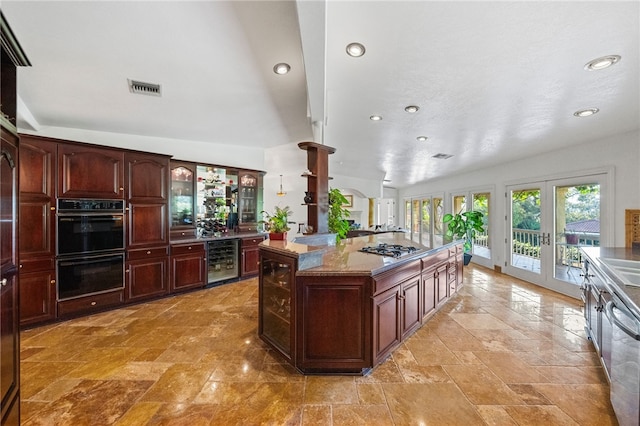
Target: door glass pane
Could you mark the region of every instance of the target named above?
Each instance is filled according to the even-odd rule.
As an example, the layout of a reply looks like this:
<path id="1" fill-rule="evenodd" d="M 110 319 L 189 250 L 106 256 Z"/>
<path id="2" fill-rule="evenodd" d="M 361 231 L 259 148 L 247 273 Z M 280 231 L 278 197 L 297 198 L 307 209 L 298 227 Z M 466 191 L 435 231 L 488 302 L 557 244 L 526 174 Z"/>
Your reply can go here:
<path id="1" fill-rule="evenodd" d="M 433 243 L 433 247 L 439 247 L 443 245 L 444 239 L 444 223 L 443 225 L 444 209 L 443 198 L 439 197 L 433 197 L 432 200 L 434 229 L 433 232 L 434 236 Z"/>
<path id="2" fill-rule="evenodd" d="M 477 211 L 483 213 L 483 220 L 485 231 L 484 233 L 476 233 L 473 243 L 473 248 L 472 253 L 479 256 L 487 258 L 491 258 L 491 248 L 489 238 L 489 213 L 490 193 L 474 193 L 472 195 L 473 211 Z"/>
<path id="3" fill-rule="evenodd" d="M 431 199 L 422 199 L 422 207 L 421 230 L 421 244 L 427 247 L 431 247 Z"/>
<path id="4" fill-rule="evenodd" d="M 454 196 L 452 200 L 452 213 L 455 214 L 461 213 L 466 211 L 466 196 L 462 195 L 457 195 L 459 196 Z"/>
<path id="5" fill-rule="evenodd" d="M 405 200 L 405 210 L 404 227 L 407 231 L 411 229 L 411 203 L 408 199 L 406 202 Z M 409 232 L 405 232 L 405 238 L 410 239 L 411 239 L 411 233 Z"/>
<path id="6" fill-rule="evenodd" d="M 555 245 L 555 259 L 554 278 L 577 284 L 581 283 L 580 272 L 582 265 L 582 261 L 579 248 L 583 246 L 599 246 L 600 242 L 600 184 L 587 184 L 583 185 L 555 186 L 555 221 L 554 225 Z"/>
<path id="7" fill-rule="evenodd" d="M 541 190 L 537 188 L 530 189 L 511 191 L 511 265 L 515 267 L 540 274 L 540 216 L 541 212 L 540 205 Z"/>

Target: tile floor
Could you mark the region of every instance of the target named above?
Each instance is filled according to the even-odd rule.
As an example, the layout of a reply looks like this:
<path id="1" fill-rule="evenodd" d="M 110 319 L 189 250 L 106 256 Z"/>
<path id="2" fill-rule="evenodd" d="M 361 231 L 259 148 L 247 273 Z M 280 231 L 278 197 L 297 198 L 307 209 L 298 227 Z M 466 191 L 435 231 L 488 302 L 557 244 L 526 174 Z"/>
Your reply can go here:
<path id="1" fill-rule="evenodd" d="M 367 377 L 303 377 L 291 369 L 257 337 L 257 279 L 253 279 L 24 331 L 21 340 L 22 425 L 283 425 L 617 425 L 610 403 L 608 384 L 590 342 L 585 339 L 580 302 L 484 268 L 465 267 L 465 287 L 448 304 Z"/>

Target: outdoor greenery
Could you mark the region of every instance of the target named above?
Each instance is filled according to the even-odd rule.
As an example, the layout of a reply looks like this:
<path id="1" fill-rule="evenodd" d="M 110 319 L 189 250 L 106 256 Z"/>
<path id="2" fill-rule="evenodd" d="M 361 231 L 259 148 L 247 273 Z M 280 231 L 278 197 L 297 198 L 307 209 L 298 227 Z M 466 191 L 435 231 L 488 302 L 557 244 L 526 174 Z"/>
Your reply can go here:
<path id="1" fill-rule="evenodd" d="M 343 208 L 343 205 L 348 204 L 348 200 L 344 196 L 338 188 L 329 189 L 329 201 L 328 224 L 329 232 L 336 234 L 336 240 L 339 241 L 346 238 L 349 228 L 349 224 L 346 218 L 350 217 L 350 213 L 347 209 Z"/>
<path id="2" fill-rule="evenodd" d="M 261 211 L 265 219 L 259 222 L 265 224 L 266 230 L 271 233 L 282 233 L 287 231 L 290 229 L 288 225 L 288 217 L 292 212 L 289 206 L 282 207 L 276 206 L 273 213 L 269 213 L 265 211 Z"/>

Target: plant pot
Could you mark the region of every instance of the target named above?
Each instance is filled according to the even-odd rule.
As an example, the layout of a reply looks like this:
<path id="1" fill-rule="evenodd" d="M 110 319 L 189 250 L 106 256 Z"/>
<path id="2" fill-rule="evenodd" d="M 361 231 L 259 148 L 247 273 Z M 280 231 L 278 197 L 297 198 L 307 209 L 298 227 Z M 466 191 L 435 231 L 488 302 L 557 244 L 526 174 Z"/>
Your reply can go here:
<path id="1" fill-rule="evenodd" d="M 280 233 L 269 233 L 269 239 L 274 240 L 286 240 L 286 238 L 287 232 L 282 232 Z"/>
<path id="2" fill-rule="evenodd" d="M 463 253 L 463 265 L 467 266 L 470 262 L 472 257 L 472 255 L 468 253 Z"/>

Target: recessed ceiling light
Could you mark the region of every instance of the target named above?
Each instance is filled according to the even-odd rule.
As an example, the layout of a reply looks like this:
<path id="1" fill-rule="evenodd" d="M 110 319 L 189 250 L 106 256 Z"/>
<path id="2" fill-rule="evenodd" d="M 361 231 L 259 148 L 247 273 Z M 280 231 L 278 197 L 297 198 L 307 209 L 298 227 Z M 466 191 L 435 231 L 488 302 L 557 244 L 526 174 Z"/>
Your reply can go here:
<path id="1" fill-rule="evenodd" d="M 599 112 L 599 108 L 586 108 L 588 109 L 584 109 L 576 111 L 573 115 L 577 117 L 585 117 L 590 116 Z"/>
<path id="2" fill-rule="evenodd" d="M 364 55 L 366 50 L 365 49 L 364 45 L 361 45 L 363 44 L 357 42 L 353 42 L 353 43 L 348 44 L 346 48 L 346 51 L 349 56 L 356 57 L 360 57 Z"/>
<path id="3" fill-rule="evenodd" d="M 378 121 L 382 120 L 382 116 L 376 115 L 372 115 L 371 117 L 370 115 L 370 120 L 374 121 Z"/>
<path id="4" fill-rule="evenodd" d="M 287 74 L 290 70 L 290 65 L 286 63 L 277 63 L 273 68 L 274 73 L 281 75 Z"/>
<path id="5" fill-rule="evenodd" d="M 609 55 L 594 59 L 585 64 L 584 68 L 587 70 L 598 70 L 610 67 L 620 61 L 621 57 L 618 55 Z"/>
<path id="6" fill-rule="evenodd" d="M 428 138 L 425 136 L 419 136 L 416 138 L 417 140 L 422 142 L 427 140 Z"/>
<path id="7" fill-rule="evenodd" d="M 419 107 L 414 105 L 410 105 L 410 106 L 405 107 L 405 111 L 409 113 L 414 113 L 418 111 L 419 109 Z"/>

